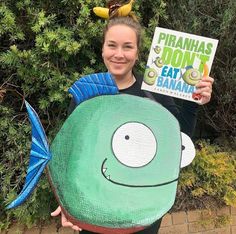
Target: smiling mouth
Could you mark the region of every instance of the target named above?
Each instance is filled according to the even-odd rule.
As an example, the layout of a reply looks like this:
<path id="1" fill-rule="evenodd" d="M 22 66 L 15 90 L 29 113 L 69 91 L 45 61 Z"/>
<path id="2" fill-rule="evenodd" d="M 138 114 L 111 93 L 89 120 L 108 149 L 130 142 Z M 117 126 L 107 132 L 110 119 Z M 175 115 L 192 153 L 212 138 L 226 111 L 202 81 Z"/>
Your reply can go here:
<path id="1" fill-rule="evenodd" d="M 110 61 L 114 64 L 120 64 L 118 65 L 122 64 L 126 64 L 126 62 L 122 62 L 114 61 Z"/>
<path id="2" fill-rule="evenodd" d="M 104 178 L 113 183 L 121 186 L 132 187 L 155 187 L 167 185 L 177 181 L 179 179 L 177 178 L 175 179 L 170 181 L 158 184 L 148 185 L 133 185 L 121 183 L 113 180 L 112 179 L 110 175 L 106 175 L 105 173 L 107 170 L 106 166 L 105 168 L 105 163 L 107 160 L 107 158 L 105 158 L 102 164 L 101 168 L 101 172 L 104 177 Z"/>

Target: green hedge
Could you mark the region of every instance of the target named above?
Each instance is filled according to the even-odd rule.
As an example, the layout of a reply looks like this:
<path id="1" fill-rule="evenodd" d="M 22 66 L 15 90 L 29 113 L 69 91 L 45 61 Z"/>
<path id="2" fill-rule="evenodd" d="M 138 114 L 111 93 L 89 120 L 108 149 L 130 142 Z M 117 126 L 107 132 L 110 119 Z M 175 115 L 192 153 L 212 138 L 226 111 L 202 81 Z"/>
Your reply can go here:
<path id="1" fill-rule="evenodd" d="M 206 208 L 210 209 L 214 209 L 223 205 L 227 205 L 236 207 L 236 159 L 235 161 L 236 151 L 229 151 L 229 148 L 220 147 L 219 145 L 213 145 L 206 141 L 197 141 L 195 145 L 197 149 L 197 154 L 191 165 L 183 169 L 180 175 L 180 177 L 176 203 L 172 210 L 182 210 Z"/>
<path id="2" fill-rule="evenodd" d="M 50 211 L 54 209 L 56 204 L 50 202 L 52 195 L 45 177 L 41 182 L 29 201 L 19 208 L 8 212 L 4 210 L 5 205 L 16 196 L 22 187 L 28 162 L 28 156 L 30 148 L 30 128 L 23 101 L 28 100 L 36 110 L 46 130 L 50 143 L 65 119 L 69 100 L 67 90 L 73 82 L 81 76 L 86 74 L 105 70 L 101 57 L 101 37 L 104 20 L 98 19 L 90 10 L 95 6 L 104 6 L 106 1 L 98 0 L 57 0 L 53 1 L 45 0 L 40 1 L 26 0 L 5 0 L 0 3 L 0 130 L 0 229 L 6 228 L 12 221 L 16 220 L 28 225 L 48 220 Z M 213 98 L 211 104 L 201 109 L 199 119 L 201 127 L 211 126 L 215 132 L 227 136 L 231 136 L 234 148 L 236 132 L 235 94 L 234 89 L 236 80 L 235 57 L 236 50 L 235 45 L 236 24 L 235 20 L 236 4 L 235 0 L 219 1 L 205 1 L 201 0 L 183 1 L 145 0 L 147 1 L 136 0 L 134 8 L 145 30 L 143 46 L 140 56 L 140 62 L 136 68 L 142 72 L 146 62 L 151 41 L 155 26 L 160 26 L 220 39 L 219 45 L 211 74 L 215 79 Z M 194 179 L 191 186 L 182 186 L 181 191 L 191 197 L 198 195 L 207 195 L 209 191 L 205 188 L 198 191 L 200 179 L 195 178 L 198 171 L 192 171 L 188 169 L 186 173 L 193 173 Z M 216 194 L 208 194 L 227 203 L 226 195 L 217 190 Z M 203 167 L 201 172 L 204 179 L 207 168 Z M 230 197 L 236 190 L 227 190 Z M 199 164 L 197 168 L 201 166 L 202 160 L 197 160 Z M 206 183 L 210 184 L 211 178 Z"/>

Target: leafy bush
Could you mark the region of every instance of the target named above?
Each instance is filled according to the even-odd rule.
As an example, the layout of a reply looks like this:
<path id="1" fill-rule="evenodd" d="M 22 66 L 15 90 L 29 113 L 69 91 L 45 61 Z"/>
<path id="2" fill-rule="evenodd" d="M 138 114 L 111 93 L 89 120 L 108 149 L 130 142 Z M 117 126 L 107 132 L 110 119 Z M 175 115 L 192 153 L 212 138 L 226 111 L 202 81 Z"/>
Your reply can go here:
<path id="1" fill-rule="evenodd" d="M 47 180 L 43 177 L 38 187 L 31 197 L 31 201 L 24 204 L 21 208 L 12 210 L 9 212 L 5 212 L 5 206 L 17 196 L 16 192 L 20 191 L 24 182 L 26 174 L 25 170 L 22 168 L 27 168 L 28 162 L 28 157 L 25 156 L 29 154 L 30 146 L 30 136 L 31 128 L 28 123 L 25 122 L 27 117 L 25 114 L 21 117 L 21 121 L 17 120 L 18 116 L 13 116 L 13 109 L 0 106 L 0 111 L 1 115 L 0 124 L 1 131 L 0 133 L 1 143 L 0 152 L 1 156 L 0 173 L 1 182 L 0 205 L 0 230 L 6 228 L 10 223 L 16 219 L 20 222 L 29 226 L 38 221 L 42 222 L 47 220 L 51 210 L 55 207 L 55 202 L 50 202 L 55 200 L 52 197 Z"/>
<path id="2" fill-rule="evenodd" d="M 17 209 L 6 212 L 4 207 L 20 190 L 24 182 L 25 172 L 27 167 L 30 144 L 30 128 L 23 103 L 24 99 L 28 100 L 36 110 L 41 119 L 50 142 L 66 117 L 66 112 L 69 101 L 67 90 L 78 77 L 86 74 L 105 70 L 101 57 L 101 37 L 104 20 L 97 18 L 90 10 L 95 6 L 105 6 L 105 0 L 57 0 L 53 1 L 45 0 L 40 1 L 28 0 L 5 0 L 0 3 L 0 105 L 0 173 L 1 177 L 0 190 L 0 229 L 8 226 L 12 220 L 16 219 L 26 224 L 31 225 L 40 221 L 48 220 L 50 211 L 57 205 L 50 203 L 51 193 L 45 178 L 43 178 L 29 201 L 23 206 Z M 215 131 L 235 137 L 235 94 L 234 90 L 235 84 L 235 26 L 235 17 L 236 5 L 234 0 L 218 1 L 189 1 L 181 0 L 177 2 L 161 0 L 155 1 L 147 0 L 144 5 L 142 0 L 136 0 L 134 8 L 145 30 L 143 47 L 140 56 L 140 63 L 136 65 L 138 70 L 143 71 L 147 58 L 155 26 L 160 26 L 220 39 L 220 42 L 212 72 L 212 76 L 216 79 L 212 104 L 201 110 L 199 117 L 202 128 L 206 129 L 206 124 L 210 124 Z M 222 192 L 225 188 L 221 187 L 222 191 L 212 195 L 207 187 L 202 187 L 202 191 L 194 187 L 195 195 L 203 193 L 215 196 L 225 202 L 232 201 L 233 192 L 227 186 L 227 194 Z M 196 174 L 199 170 L 202 177 L 207 169 L 202 167 L 203 160 L 198 159 L 199 167 L 191 172 L 195 182 L 200 183 Z M 212 187 L 210 175 L 206 175 L 208 186 Z M 191 186 L 182 188 L 191 194 Z"/>
<path id="3" fill-rule="evenodd" d="M 235 161 L 236 152 L 227 152 L 217 145 L 211 145 L 205 141 L 201 141 L 196 144 L 198 148 L 197 154 L 192 164 L 185 169 L 181 173 L 177 200 L 174 209 L 180 210 L 178 209 L 212 208 L 219 207 L 223 204 L 236 207 L 236 159 Z"/>

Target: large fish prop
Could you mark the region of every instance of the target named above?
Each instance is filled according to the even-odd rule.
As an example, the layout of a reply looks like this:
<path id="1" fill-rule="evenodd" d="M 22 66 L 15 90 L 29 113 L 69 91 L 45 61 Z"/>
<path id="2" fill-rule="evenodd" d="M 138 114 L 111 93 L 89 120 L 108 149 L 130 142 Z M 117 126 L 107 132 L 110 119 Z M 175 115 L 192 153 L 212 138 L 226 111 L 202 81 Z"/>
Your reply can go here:
<path id="1" fill-rule="evenodd" d="M 99 73 L 86 76 L 75 82 L 69 91 L 72 95 L 77 106 L 65 122 L 49 148 L 45 133 L 38 117 L 33 108 L 26 101 L 26 105 L 32 128 L 32 143 L 29 166 L 24 187 L 18 196 L 7 208 L 13 208 L 18 206 L 26 200 L 35 188 L 43 171 L 46 167 L 51 186 L 57 200 L 68 220 L 84 229 L 99 233 L 132 233 L 143 229 L 151 224 L 164 215 L 173 205 L 175 198 L 180 169 L 190 163 L 195 155 L 195 150 L 192 142 L 189 137 L 181 132 L 178 121 L 171 113 L 159 104 L 149 99 L 119 93 L 117 86 L 109 73 Z"/>

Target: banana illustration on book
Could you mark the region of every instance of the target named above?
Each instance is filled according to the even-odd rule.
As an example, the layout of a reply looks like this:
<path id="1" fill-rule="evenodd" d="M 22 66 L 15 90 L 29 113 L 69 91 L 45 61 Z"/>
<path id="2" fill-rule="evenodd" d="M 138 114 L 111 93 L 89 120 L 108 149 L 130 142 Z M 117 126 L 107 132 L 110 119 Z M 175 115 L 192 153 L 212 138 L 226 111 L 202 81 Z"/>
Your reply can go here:
<path id="1" fill-rule="evenodd" d="M 129 3 L 126 4 L 122 6 L 117 9 L 117 16 L 127 16 L 131 13 L 132 7 L 132 3 L 133 5 L 134 0 L 130 0 Z M 109 8 L 103 7 L 94 7 L 93 10 L 94 13 L 98 16 L 102 18 L 107 19 L 109 18 Z"/>
<path id="2" fill-rule="evenodd" d="M 209 74 L 209 68 L 207 64 L 205 62 L 203 69 L 203 77 L 210 75 Z"/>

